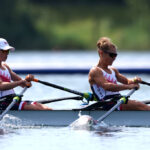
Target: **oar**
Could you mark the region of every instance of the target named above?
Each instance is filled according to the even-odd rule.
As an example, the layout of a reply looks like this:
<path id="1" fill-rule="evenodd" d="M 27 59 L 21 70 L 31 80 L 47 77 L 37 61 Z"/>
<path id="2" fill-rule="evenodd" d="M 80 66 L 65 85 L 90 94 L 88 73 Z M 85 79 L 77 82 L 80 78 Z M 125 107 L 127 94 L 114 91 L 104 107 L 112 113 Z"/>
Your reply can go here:
<path id="1" fill-rule="evenodd" d="M 125 96 L 124 96 L 121 98 L 120 99 L 117 103 L 117 104 L 112 107 L 112 108 L 99 118 L 96 120 L 99 122 L 103 121 L 106 117 L 107 117 L 117 108 L 122 104 L 125 104 L 130 96 L 138 89 L 136 88 L 134 89 L 133 89 Z"/>
<path id="2" fill-rule="evenodd" d="M 141 81 L 141 84 L 144 84 L 150 86 L 150 83 L 143 81 Z"/>
<path id="3" fill-rule="evenodd" d="M 115 99 L 113 98 L 103 101 L 100 101 L 93 104 L 89 105 L 86 107 L 80 109 L 81 110 L 91 110 L 100 108 L 101 106 L 105 106 L 104 105 L 109 103 L 112 102 L 116 101 L 117 103 L 117 100 L 121 99 L 118 97 L 119 98 L 116 97 Z M 79 109 L 78 109 L 78 110 L 79 110 Z"/>
<path id="4" fill-rule="evenodd" d="M 105 105 L 106 104 L 110 102 L 113 102 L 115 100 L 109 99 L 110 100 L 100 101 L 95 103 L 82 108 L 77 108 L 72 110 L 96 110 L 100 108 L 100 107 Z M 117 99 L 116 100 L 117 102 Z"/>
<path id="5" fill-rule="evenodd" d="M 78 95 L 79 95 L 85 98 L 87 101 L 92 100 L 96 100 L 96 98 L 93 94 L 88 92 L 89 93 L 83 93 L 73 90 L 72 90 L 68 88 L 63 87 L 58 85 L 43 81 L 36 79 L 32 80 L 35 82 L 41 83 L 41 84 L 55 88 L 68 92 Z"/>
<path id="6" fill-rule="evenodd" d="M 150 104 L 150 100 L 146 100 L 144 101 L 140 101 L 143 102 L 145 104 Z"/>
<path id="7" fill-rule="evenodd" d="M 140 85 L 141 84 L 142 84 L 150 86 L 150 83 L 145 81 L 141 81 Z M 146 100 L 141 102 L 145 103 L 143 104 L 150 104 L 150 100 Z"/>
<path id="8" fill-rule="evenodd" d="M 77 97 L 67 97 L 54 99 L 46 100 L 38 100 L 37 102 L 44 104 L 48 103 L 61 101 L 64 100 L 71 100 L 69 99 L 74 100 L 83 100 L 83 97 L 79 96 L 75 96 Z"/>
<path id="9" fill-rule="evenodd" d="M 143 81 L 140 83 L 146 85 L 150 86 L 150 83 L 148 82 Z M 150 100 L 146 100 L 141 102 L 145 103 L 143 104 L 150 104 Z"/>
<path id="10" fill-rule="evenodd" d="M 17 94 L 13 99 L 13 100 L 9 105 L 2 113 L 0 116 L 0 120 L 2 120 L 4 116 L 14 105 L 16 103 L 19 101 L 21 97 L 27 89 L 27 87 L 23 88 L 23 89 L 18 96 Z"/>

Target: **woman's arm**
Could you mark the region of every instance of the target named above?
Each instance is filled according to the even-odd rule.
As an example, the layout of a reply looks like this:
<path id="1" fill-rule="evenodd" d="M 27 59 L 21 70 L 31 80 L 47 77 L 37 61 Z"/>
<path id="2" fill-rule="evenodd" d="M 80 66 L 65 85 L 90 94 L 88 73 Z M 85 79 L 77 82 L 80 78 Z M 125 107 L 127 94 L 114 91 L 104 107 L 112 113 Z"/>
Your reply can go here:
<path id="1" fill-rule="evenodd" d="M 11 76 L 12 81 L 15 81 L 13 82 L 3 82 L 1 86 L 5 89 L 4 90 L 12 89 L 13 88 L 19 86 L 23 87 L 27 86 L 31 86 L 31 85 L 30 81 L 25 79 L 26 80 L 23 79 L 14 72 L 12 71 L 10 67 L 6 64 L 4 64 L 5 66 L 5 68 L 6 66 Z"/>
<path id="2" fill-rule="evenodd" d="M 14 88 L 18 86 L 22 86 L 21 85 L 26 83 L 26 81 L 25 80 L 21 80 L 12 82 L 2 82 L 0 79 L 0 91 L 9 90 Z"/>
<path id="3" fill-rule="evenodd" d="M 23 79 L 14 72 L 12 70 L 7 64 L 3 64 L 5 65 L 5 68 L 6 66 L 11 76 L 12 81 L 18 81 Z"/>
<path id="4" fill-rule="evenodd" d="M 127 80 L 128 82 L 127 78 L 118 78 L 123 80 L 122 81 L 123 84 L 115 84 L 107 81 L 104 77 L 102 72 L 100 68 L 96 67 L 94 69 L 93 67 L 90 71 L 89 76 L 89 81 L 91 85 L 95 84 L 102 87 L 104 89 L 108 91 L 113 91 L 113 92 L 125 90 L 130 89 L 132 89 L 136 87 L 138 88 L 139 86 L 136 84 L 127 84 Z"/>
<path id="5" fill-rule="evenodd" d="M 120 73 L 119 72 L 117 69 L 113 68 L 111 68 L 115 71 L 118 82 L 125 84 L 131 84 L 140 83 L 141 82 L 141 78 L 137 77 L 133 77 L 135 78 L 130 79 L 126 77 Z"/>

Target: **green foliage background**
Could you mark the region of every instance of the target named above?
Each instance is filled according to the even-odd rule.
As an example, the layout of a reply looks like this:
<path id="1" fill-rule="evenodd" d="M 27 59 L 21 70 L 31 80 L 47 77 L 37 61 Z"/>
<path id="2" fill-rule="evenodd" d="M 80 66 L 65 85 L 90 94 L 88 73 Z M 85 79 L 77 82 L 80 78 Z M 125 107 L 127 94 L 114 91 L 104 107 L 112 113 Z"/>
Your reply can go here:
<path id="1" fill-rule="evenodd" d="M 149 17 L 150 11 L 150 0 L 75 0 L 77 1 L 71 0 L 0 0 L 0 37 L 6 38 L 12 45 L 19 49 L 31 49 L 64 50 L 62 49 L 69 50 L 96 50 L 96 43 L 99 38 L 103 36 L 107 36 L 111 38 L 113 42 L 117 45 L 120 50 L 150 50 L 150 41 L 149 43 L 150 35 L 150 21 Z"/>

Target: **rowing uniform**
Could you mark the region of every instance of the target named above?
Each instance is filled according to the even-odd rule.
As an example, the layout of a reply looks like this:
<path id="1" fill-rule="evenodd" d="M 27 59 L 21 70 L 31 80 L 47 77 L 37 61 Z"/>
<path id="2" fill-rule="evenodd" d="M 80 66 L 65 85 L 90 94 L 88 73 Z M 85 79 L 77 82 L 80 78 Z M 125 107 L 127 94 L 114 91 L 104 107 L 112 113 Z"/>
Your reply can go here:
<path id="1" fill-rule="evenodd" d="M 13 89 L 8 90 L 0 91 L 0 110 L 3 110 L 7 108 L 7 107 L 12 101 L 14 97 L 15 95 L 16 97 L 16 95 Z M 8 69 L 6 68 L 8 67 L 3 66 L 5 67 L 4 71 L 3 69 L 0 69 L 0 80 L 3 82 L 11 82 L 11 76 Z M 22 110 L 24 109 L 24 105 L 31 102 L 27 101 L 19 101 L 21 102 L 17 102 L 11 109 L 12 110 Z"/>
<path id="2" fill-rule="evenodd" d="M 95 95 L 95 96 L 99 101 L 103 101 L 114 98 L 114 100 L 117 99 L 119 99 L 121 96 L 119 92 L 115 92 L 109 91 L 104 90 L 102 87 L 95 84 L 94 83 L 91 87 L 92 90 L 94 95 Z M 111 70 L 111 74 L 110 74 L 105 71 L 101 69 L 103 74 L 103 75 L 107 81 L 112 83 L 117 84 L 117 80 L 115 72 L 113 69 L 109 69 Z M 111 101 L 113 102 L 108 102 L 108 103 L 104 105 L 102 109 L 107 110 L 114 106 L 117 103 L 115 102 Z M 117 110 L 121 110 L 121 105 L 120 107 L 119 106 Z"/>

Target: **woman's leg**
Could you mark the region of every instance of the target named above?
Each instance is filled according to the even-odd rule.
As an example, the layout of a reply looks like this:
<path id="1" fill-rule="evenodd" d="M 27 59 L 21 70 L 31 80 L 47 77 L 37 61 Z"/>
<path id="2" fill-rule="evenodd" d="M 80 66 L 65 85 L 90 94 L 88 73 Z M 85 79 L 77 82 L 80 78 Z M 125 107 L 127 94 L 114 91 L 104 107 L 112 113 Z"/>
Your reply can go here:
<path id="1" fill-rule="evenodd" d="M 150 110 L 150 106 L 147 105 L 139 101 L 132 100 L 128 100 L 128 103 L 126 104 L 122 104 L 121 107 L 122 110 Z"/>
<path id="2" fill-rule="evenodd" d="M 41 104 L 37 102 L 34 102 L 30 104 L 26 103 L 23 108 L 23 110 L 52 110 L 52 108 L 50 108 L 45 105 Z"/>

